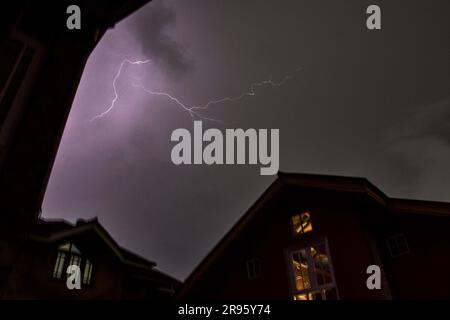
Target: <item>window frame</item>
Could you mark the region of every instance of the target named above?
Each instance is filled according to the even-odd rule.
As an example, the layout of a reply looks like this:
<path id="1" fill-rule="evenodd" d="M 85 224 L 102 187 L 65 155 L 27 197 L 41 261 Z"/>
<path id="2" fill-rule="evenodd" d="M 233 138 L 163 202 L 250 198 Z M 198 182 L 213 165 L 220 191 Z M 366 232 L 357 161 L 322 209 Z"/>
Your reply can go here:
<path id="1" fill-rule="evenodd" d="M 332 260 L 329 247 L 328 239 L 326 238 L 313 239 L 315 240 L 304 241 L 300 244 L 297 244 L 288 248 L 285 252 L 286 265 L 289 282 L 291 300 L 294 296 L 306 294 L 307 295 L 313 293 L 320 292 L 323 299 L 323 290 L 330 289 L 334 289 L 336 294 L 336 300 L 340 300 L 339 292 L 337 284 Z M 332 282 L 318 286 L 314 264 L 310 252 L 310 247 L 321 245 L 322 243 L 325 247 L 325 251 L 329 261 L 329 266 Z M 298 252 L 305 249 L 308 249 L 307 260 L 308 258 L 308 274 L 310 281 L 311 287 L 302 291 L 297 289 L 294 271 L 294 266 L 292 261 L 292 257 L 295 252 Z"/>
<path id="2" fill-rule="evenodd" d="M 81 281 L 82 279 L 82 284 L 88 286 L 92 285 L 94 281 L 93 280 L 94 276 L 93 278 L 94 271 L 93 273 L 94 265 L 91 260 L 86 257 L 84 260 L 84 265 L 82 271 L 82 276 Z M 87 270 L 89 270 L 88 273 L 88 277 L 86 282 L 85 280 L 85 275 Z M 88 267 L 88 263 L 89 265 L 89 269 L 87 269 Z"/>
<path id="3" fill-rule="evenodd" d="M 245 264 L 246 264 L 247 277 L 249 280 L 253 280 L 261 277 L 262 273 L 262 264 L 260 259 L 258 258 L 249 258 L 251 259 L 247 259 Z M 252 271 L 253 274 L 252 275 L 250 271 Z M 257 267 L 258 265 L 258 269 Z"/>
<path id="4" fill-rule="evenodd" d="M 397 233 L 386 237 L 385 239 L 387 247 L 391 257 L 396 258 L 410 253 L 410 247 L 407 239 L 405 234 L 403 233 Z M 401 251 L 401 252 L 398 250 L 398 253 L 394 253 L 392 244 L 395 244 L 395 249 L 399 248 L 399 241 L 397 241 L 401 238 L 403 239 L 406 246 L 406 251 Z"/>
<path id="5" fill-rule="evenodd" d="M 289 225 L 290 227 L 290 231 L 293 236 L 293 237 L 297 237 L 312 233 L 315 230 L 312 223 L 312 215 L 311 210 L 305 209 L 301 210 L 299 210 L 294 213 L 290 215 L 290 221 Z M 302 223 L 302 214 L 307 213 L 309 216 L 309 222 L 311 229 L 311 230 L 305 232 L 303 225 L 301 228 L 301 232 L 296 232 L 296 229 L 293 220 L 294 217 L 298 215 L 300 219 L 300 223 Z"/>
<path id="6" fill-rule="evenodd" d="M 65 266 L 67 262 L 66 252 L 59 250 L 58 249 L 54 265 L 52 276 L 53 279 L 62 279 L 65 270 Z"/>
<path id="7" fill-rule="evenodd" d="M 58 245 L 56 249 L 56 257 L 54 257 L 53 270 L 51 277 L 52 279 L 57 281 L 65 279 L 64 276 L 69 265 L 71 265 L 74 259 L 78 260 L 77 266 L 80 268 L 80 273 L 81 283 L 86 286 L 92 286 L 94 283 L 95 276 L 94 278 L 95 269 L 93 260 L 83 254 L 78 248 L 72 241 L 68 241 Z M 88 279 L 85 283 L 85 270 L 87 266 L 87 261 L 89 261 L 90 269 L 90 274 Z M 61 260 L 63 261 L 61 274 L 58 276 L 56 267 L 60 265 Z M 65 245 L 69 243 L 69 250 L 60 248 Z M 61 255 L 62 254 L 64 255 L 64 259 L 60 259 Z M 72 247 L 76 248 L 72 251 Z"/>

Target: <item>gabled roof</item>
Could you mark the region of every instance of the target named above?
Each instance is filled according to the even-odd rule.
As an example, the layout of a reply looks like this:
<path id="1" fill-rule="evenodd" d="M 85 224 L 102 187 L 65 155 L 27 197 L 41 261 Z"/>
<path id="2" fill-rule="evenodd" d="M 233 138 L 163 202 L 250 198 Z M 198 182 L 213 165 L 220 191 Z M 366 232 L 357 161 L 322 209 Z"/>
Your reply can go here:
<path id="1" fill-rule="evenodd" d="M 77 235 L 92 232 L 98 236 L 121 262 L 128 265 L 140 268 L 151 269 L 156 265 L 156 263 L 148 260 L 130 251 L 119 246 L 116 242 L 101 225 L 96 218 L 89 220 L 78 220 L 76 225 L 71 224 L 63 220 L 45 220 L 41 218 L 34 226 L 29 239 L 45 243 L 55 243 L 63 241 Z"/>
<path id="2" fill-rule="evenodd" d="M 388 202 L 388 197 L 379 189 L 368 180 L 365 178 L 328 175 L 314 174 L 288 173 L 278 172 L 278 178 L 282 183 L 284 185 L 291 185 L 313 189 L 317 189 L 348 192 L 365 194 L 384 205 Z"/>
<path id="3" fill-rule="evenodd" d="M 279 172 L 278 177 L 260 197 L 237 222 L 210 252 L 206 257 L 188 277 L 177 294 L 178 297 L 182 297 L 211 265 L 236 238 L 265 204 L 276 195 L 283 186 L 296 186 L 305 188 L 365 194 L 379 203 L 389 211 L 394 213 L 423 214 L 450 217 L 450 203 L 389 198 L 366 178 L 338 176 L 315 174 L 285 173 Z"/>

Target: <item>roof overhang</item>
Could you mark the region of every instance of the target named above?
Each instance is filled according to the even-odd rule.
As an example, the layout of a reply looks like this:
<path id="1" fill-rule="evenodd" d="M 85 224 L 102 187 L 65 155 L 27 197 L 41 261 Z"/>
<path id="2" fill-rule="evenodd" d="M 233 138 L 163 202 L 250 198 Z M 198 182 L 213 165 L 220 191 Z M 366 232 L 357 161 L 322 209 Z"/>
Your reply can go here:
<path id="1" fill-rule="evenodd" d="M 123 255 L 122 250 L 123 250 L 101 226 L 97 223 L 90 222 L 79 226 L 77 225 L 70 229 L 59 232 L 54 233 L 49 236 L 44 236 L 31 234 L 29 239 L 43 243 L 57 243 L 73 237 L 88 233 L 89 232 L 94 232 L 107 246 L 121 262 L 127 265 L 139 268 L 146 269 L 151 269 L 157 264 L 149 260 L 147 264 L 135 262 L 128 259 Z"/>

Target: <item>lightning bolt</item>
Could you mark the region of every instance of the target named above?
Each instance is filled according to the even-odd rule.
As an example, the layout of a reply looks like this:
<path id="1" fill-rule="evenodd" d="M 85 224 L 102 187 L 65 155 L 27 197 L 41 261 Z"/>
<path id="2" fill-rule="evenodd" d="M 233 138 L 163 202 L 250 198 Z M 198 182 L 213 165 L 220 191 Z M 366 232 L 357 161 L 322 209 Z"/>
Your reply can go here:
<path id="1" fill-rule="evenodd" d="M 232 102 L 242 100 L 243 98 L 256 95 L 256 88 L 264 86 L 275 87 L 280 87 L 284 85 L 287 81 L 293 78 L 295 73 L 300 71 L 302 68 L 297 68 L 294 73 L 288 74 L 282 80 L 278 82 L 274 82 L 272 79 L 260 81 L 261 82 L 252 83 L 250 86 L 250 91 L 244 92 L 239 95 L 232 97 L 226 97 L 215 100 L 209 100 L 206 104 L 202 106 L 192 107 L 191 110 L 204 110 L 216 104 L 227 102 Z"/>
<path id="2" fill-rule="evenodd" d="M 110 112 L 114 107 L 119 97 L 118 96 L 116 84 L 122 72 L 122 70 L 126 62 L 127 63 L 132 65 L 136 65 L 145 64 L 151 61 L 150 60 L 134 61 L 132 61 L 128 59 L 124 59 L 121 63 L 119 68 L 113 80 L 112 86 L 113 86 L 114 93 L 114 97 L 111 102 L 108 108 L 103 112 L 95 116 L 90 119 L 91 122 L 101 118 Z"/>
<path id="3" fill-rule="evenodd" d="M 193 110 L 197 108 L 198 107 L 194 107 L 188 106 L 183 103 L 177 98 L 169 94 L 169 93 L 157 91 L 153 91 L 146 88 L 142 85 L 133 84 L 133 87 L 139 88 L 150 95 L 161 96 L 165 97 L 172 101 L 183 109 L 188 112 L 194 121 L 196 117 L 205 120 L 216 122 L 223 122 L 221 121 L 213 118 L 209 118 L 202 115 L 195 111 Z"/>
<path id="4" fill-rule="evenodd" d="M 154 91 L 147 88 L 140 84 L 133 83 L 132 86 L 140 89 L 150 95 L 157 96 L 161 96 L 166 98 L 173 102 L 187 112 L 194 121 L 196 118 L 210 121 L 224 123 L 221 121 L 216 119 L 203 116 L 200 111 L 208 109 L 217 104 L 234 102 L 241 100 L 247 97 L 251 97 L 256 95 L 257 88 L 266 86 L 267 87 L 281 87 L 288 81 L 294 77 L 295 73 L 299 72 L 302 68 L 297 68 L 295 71 L 287 75 L 278 82 L 273 81 L 272 79 L 264 80 L 250 84 L 249 90 L 241 93 L 235 96 L 229 96 L 221 98 L 215 100 L 211 100 L 200 106 L 189 106 L 176 97 L 166 92 L 160 91 Z M 105 111 L 93 117 L 90 121 L 94 121 L 103 117 L 113 109 L 118 99 L 118 95 L 116 85 L 117 80 L 120 76 L 125 63 L 136 65 L 148 63 L 150 60 L 136 61 L 132 61 L 128 59 L 124 59 L 121 63 L 118 71 L 113 80 L 114 97 L 109 106 Z"/>

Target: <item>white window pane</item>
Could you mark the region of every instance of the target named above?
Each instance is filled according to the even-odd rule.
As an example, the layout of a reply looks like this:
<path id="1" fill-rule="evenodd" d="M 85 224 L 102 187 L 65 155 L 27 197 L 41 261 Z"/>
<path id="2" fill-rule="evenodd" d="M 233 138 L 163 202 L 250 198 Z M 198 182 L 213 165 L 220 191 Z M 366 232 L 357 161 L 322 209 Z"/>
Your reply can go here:
<path id="1" fill-rule="evenodd" d="M 83 276 L 83 283 L 86 284 L 90 284 L 91 280 L 92 268 L 92 263 L 88 260 L 86 260 Z"/>
<path id="2" fill-rule="evenodd" d="M 63 270 L 65 258 L 65 254 L 66 253 L 59 251 L 57 257 L 54 269 L 53 276 L 55 278 L 61 278 L 61 277 Z"/>

